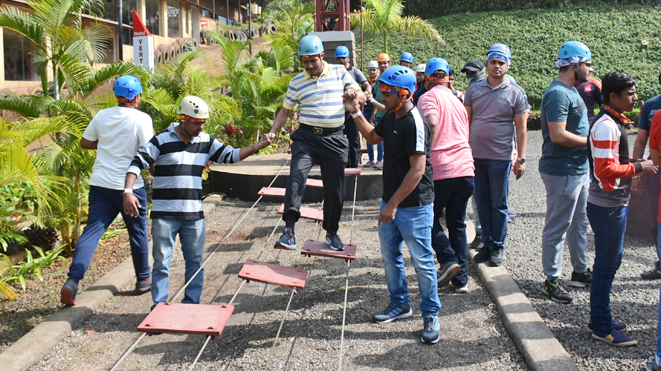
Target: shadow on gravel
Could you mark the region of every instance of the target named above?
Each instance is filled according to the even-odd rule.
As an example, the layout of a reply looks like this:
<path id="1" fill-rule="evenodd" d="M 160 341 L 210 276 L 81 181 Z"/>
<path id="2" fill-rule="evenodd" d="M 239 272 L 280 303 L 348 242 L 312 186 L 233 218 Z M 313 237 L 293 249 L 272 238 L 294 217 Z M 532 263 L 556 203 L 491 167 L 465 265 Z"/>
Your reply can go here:
<path id="1" fill-rule="evenodd" d="M 230 244 L 226 243 L 221 246 L 218 252 L 237 252 L 248 251 L 252 248 L 253 244 L 252 242 L 245 242 L 243 243 L 232 243 Z M 219 244 L 212 244 L 205 250 L 208 252 L 213 252 L 217 248 Z"/>

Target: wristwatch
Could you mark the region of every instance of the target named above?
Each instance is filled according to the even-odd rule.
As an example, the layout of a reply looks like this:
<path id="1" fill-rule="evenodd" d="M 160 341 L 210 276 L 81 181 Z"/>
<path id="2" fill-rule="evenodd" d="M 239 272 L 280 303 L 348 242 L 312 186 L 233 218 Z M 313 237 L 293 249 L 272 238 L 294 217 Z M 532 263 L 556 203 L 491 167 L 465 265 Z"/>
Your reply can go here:
<path id="1" fill-rule="evenodd" d="M 525 158 L 517 158 L 517 161 L 521 163 L 521 164 L 525 164 L 525 160 L 526 162 Z"/>

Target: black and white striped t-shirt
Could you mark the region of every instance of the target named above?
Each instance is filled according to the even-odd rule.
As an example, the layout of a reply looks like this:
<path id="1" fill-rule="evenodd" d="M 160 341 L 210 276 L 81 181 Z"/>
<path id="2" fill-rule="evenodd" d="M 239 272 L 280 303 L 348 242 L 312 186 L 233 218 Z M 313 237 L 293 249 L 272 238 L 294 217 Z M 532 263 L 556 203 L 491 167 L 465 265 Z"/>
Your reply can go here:
<path id="1" fill-rule="evenodd" d="M 175 128 L 180 123 L 173 123 L 167 129 L 151 138 L 149 142 L 139 150 L 131 163 L 128 172 L 140 176 L 141 169 L 149 169 L 153 163 L 155 168 L 153 187 L 153 198 L 151 212 L 151 219 L 166 219 L 195 220 L 204 218 L 201 198 L 202 194 L 202 173 L 208 160 L 220 163 L 232 163 L 240 161 L 240 150 L 223 144 L 208 134 L 203 132 L 187 144 L 175 133 Z"/>

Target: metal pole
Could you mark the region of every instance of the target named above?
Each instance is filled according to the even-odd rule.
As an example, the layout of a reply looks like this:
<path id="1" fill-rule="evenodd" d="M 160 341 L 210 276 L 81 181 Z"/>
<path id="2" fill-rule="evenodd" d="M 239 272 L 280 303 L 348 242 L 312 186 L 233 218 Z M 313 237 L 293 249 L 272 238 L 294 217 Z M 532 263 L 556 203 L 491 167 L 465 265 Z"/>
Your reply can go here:
<path id="1" fill-rule="evenodd" d="M 251 0 L 249 0 L 248 4 L 249 4 L 248 8 L 249 30 L 248 34 L 249 50 L 250 55 L 252 56 L 252 33 L 251 18 L 252 13 Z"/>
<path id="2" fill-rule="evenodd" d="M 118 29 L 118 60 L 123 61 L 123 15 L 122 6 L 123 0 L 117 0 L 116 7 L 117 11 Z"/>
<path id="3" fill-rule="evenodd" d="M 229 0 L 226 0 L 226 15 L 227 15 L 226 19 L 226 23 L 229 27 L 230 12 L 229 7 Z"/>
<path id="4" fill-rule="evenodd" d="M 363 4 L 363 0 L 361 0 L 360 7 L 361 5 L 361 11 L 360 15 L 361 21 L 361 70 L 364 70 L 364 41 L 363 34 L 364 30 L 363 25 L 363 15 L 364 11 Z"/>

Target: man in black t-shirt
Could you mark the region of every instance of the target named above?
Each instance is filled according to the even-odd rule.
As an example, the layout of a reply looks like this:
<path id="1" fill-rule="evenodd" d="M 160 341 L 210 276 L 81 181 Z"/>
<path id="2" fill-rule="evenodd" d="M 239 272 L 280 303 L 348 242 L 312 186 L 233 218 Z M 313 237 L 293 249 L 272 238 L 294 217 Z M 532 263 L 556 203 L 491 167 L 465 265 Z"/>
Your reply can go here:
<path id="1" fill-rule="evenodd" d="M 441 306 L 437 291 L 438 287 L 433 253 L 431 247 L 431 232 L 433 217 L 433 201 L 434 197 L 433 172 L 431 161 L 431 132 L 426 120 L 410 100 L 416 83 L 415 73 L 411 69 L 401 66 L 393 66 L 383 72 L 379 80 L 382 101 L 388 111 L 374 128 L 362 115 L 354 92 L 347 92 L 344 96 L 345 105 L 350 112 L 363 136 L 371 145 L 384 141 L 385 161 L 383 171 L 383 197 L 379 219 L 379 234 L 387 284 L 390 294 L 390 305 L 382 312 L 373 316 L 376 323 L 385 323 L 412 316 L 402 251 L 403 241 L 408 246 L 416 271 L 421 299 L 420 308 L 425 322 L 421 341 L 433 344 L 439 341 L 438 312 Z"/>

